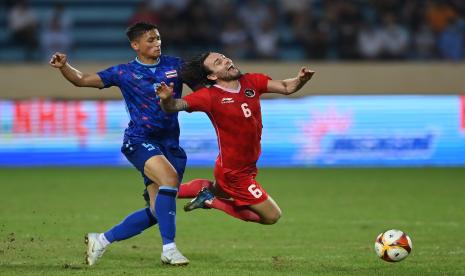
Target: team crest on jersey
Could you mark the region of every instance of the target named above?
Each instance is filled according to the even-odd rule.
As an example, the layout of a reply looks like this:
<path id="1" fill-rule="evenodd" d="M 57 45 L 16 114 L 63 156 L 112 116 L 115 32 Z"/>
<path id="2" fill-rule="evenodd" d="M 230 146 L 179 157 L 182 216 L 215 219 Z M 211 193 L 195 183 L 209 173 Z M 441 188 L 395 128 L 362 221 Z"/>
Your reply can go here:
<path id="1" fill-rule="evenodd" d="M 177 77 L 177 72 L 176 70 L 172 70 L 170 71 L 166 71 L 165 74 L 166 78 L 172 78 Z"/>
<path id="2" fill-rule="evenodd" d="M 222 98 L 221 103 L 224 104 L 230 103 L 234 103 L 234 99 L 232 98 Z"/>
<path id="3" fill-rule="evenodd" d="M 156 92 L 157 89 L 160 85 L 160 83 L 153 83 L 153 87 Z M 158 97 L 160 96 L 156 95 L 156 99 L 160 98 Z"/>
<path id="4" fill-rule="evenodd" d="M 245 88 L 245 95 L 250 98 L 254 97 L 256 93 L 254 93 L 256 92 L 252 89 L 247 88 L 246 90 Z"/>

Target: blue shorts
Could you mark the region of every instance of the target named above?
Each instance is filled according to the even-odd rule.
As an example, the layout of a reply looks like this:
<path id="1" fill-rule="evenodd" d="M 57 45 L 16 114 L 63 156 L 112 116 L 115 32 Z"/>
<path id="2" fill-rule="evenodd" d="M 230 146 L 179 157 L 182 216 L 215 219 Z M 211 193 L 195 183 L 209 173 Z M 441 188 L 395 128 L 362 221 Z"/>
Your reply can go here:
<path id="1" fill-rule="evenodd" d="M 175 169 L 178 175 L 179 183 L 181 183 L 185 169 L 187 158 L 185 151 L 176 143 L 172 143 L 172 141 L 164 142 L 148 138 L 147 139 L 134 141 L 135 140 L 125 139 L 121 151 L 130 162 L 132 164 L 140 171 L 143 178 L 144 178 L 145 187 L 154 182 L 144 174 L 144 166 L 147 160 L 156 155 L 164 155 Z"/>

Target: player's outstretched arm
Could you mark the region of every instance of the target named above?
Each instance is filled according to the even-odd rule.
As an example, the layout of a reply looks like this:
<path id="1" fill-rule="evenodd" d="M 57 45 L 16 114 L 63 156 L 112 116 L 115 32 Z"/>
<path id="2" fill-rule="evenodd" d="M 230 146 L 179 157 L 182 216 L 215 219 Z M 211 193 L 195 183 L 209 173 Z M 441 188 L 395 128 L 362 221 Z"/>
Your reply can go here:
<path id="1" fill-rule="evenodd" d="M 50 65 L 55 68 L 58 68 L 64 77 L 70 82 L 74 85 L 78 87 L 86 87 L 103 88 L 104 84 L 100 77 L 96 73 L 92 74 L 84 73 L 71 66 L 67 61 L 67 57 L 66 54 L 57 52 L 53 54 L 49 62 Z"/>
<path id="2" fill-rule="evenodd" d="M 161 84 L 157 86 L 156 91 L 156 92 L 160 99 L 160 105 L 163 111 L 170 113 L 185 110 L 189 107 L 186 101 L 182 99 L 176 99 L 172 97 L 174 84 L 172 83 L 171 82 L 169 86 L 165 84 L 167 83 L 161 82 Z"/>
<path id="3" fill-rule="evenodd" d="M 268 87 L 267 85 L 268 92 L 272 93 L 276 93 L 285 95 L 289 95 L 294 93 L 301 89 L 312 77 L 315 73 L 315 71 L 305 68 L 307 67 L 302 67 L 298 73 L 296 77 L 288 79 L 282 80 L 272 80 L 268 81 Z"/>

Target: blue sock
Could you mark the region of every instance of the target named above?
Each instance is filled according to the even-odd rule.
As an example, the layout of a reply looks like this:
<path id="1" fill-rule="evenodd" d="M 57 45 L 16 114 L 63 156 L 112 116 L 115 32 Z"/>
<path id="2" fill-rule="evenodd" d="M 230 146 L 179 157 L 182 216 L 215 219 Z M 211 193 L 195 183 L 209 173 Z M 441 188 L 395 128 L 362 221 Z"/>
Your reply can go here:
<path id="1" fill-rule="evenodd" d="M 144 208 L 133 213 L 129 215 L 119 224 L 115 226 L 103 234 L 111 244 L 111 242 L 124 240 L 139 234 L 146 229 L 156 224 L 157 222 L 150 210 L 150 208 Z"/>
<path id="2" fill-rule="evenodd" d="M 176 225 L 175 221 L 176 213 L 176 200 L 177 188 L 168 186 L 160 186 L 159 191 L 156 197 L 155 204 L 156 217 L 158 218 L 159 228 L 163 244 L 164 245 L 175 242 L 174 241 L 176 230 Z"/>

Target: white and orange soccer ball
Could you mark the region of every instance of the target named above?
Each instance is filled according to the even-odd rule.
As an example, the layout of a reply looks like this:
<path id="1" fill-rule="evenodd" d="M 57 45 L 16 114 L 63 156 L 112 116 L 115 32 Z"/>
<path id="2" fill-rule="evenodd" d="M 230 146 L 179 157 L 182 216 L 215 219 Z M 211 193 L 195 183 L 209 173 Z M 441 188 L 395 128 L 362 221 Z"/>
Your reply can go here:
<path id="1" fill-rule="evenodd" d="M 398 230 L 392 229 L 378 235 L 375 242 L 375 251 L 378 256 L 383 260 L 389 262 L 398 262 L 404 259 L 409 255 L 412 250 L 412 242 L 409 236 L 402 231 Z"/>

